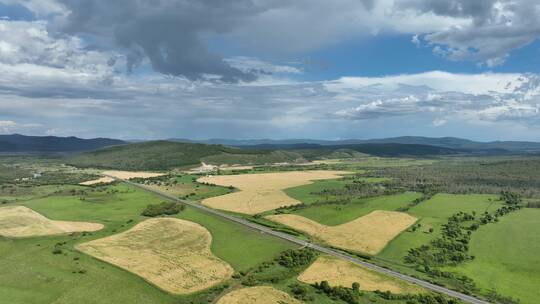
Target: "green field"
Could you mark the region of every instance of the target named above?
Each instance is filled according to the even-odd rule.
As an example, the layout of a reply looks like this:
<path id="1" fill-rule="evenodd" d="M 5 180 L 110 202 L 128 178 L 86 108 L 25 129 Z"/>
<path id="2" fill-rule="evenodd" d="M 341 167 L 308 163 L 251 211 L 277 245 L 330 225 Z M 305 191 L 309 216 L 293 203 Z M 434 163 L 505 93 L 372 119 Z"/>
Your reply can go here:
<path id="1" fill-rule="evenodd" d="M 85 236 L 81 234 L 21 239 L 0 238 L 0 303 L 167 303 L 178 303 L 180 297 L 167 294 L 135 275 L 80 253 L 73 248 L 75 244 L 110 235 L 127 229 L 143 219 L 139 214 L 149 204 L 158 203 L 162 200 L 148 193 L 121 185 L 116 185 L 107 187 L 93 188 L 77 187 L 87 191 L 87 195 L 60 195 L 26 201 L 20 204 L 29 207 L 54 220 L 86 221 L 103 223 L 106 227 L 102 230 Z M 181 213 L 179 217 L 197 222 L 208 228 L 213 237 L 212 252 L 231 264 L 237 270 L 244 270 L 276 256 L 280 251 L 294 247 L 289 243 L 278 240 L 226 221 L 218 219 L 188 208 Z M 56 244 L 65 242 L 60 245 L 63 254 L 51 254 Z"/>
<path id="2" fill-rule="evenodd" d="M 187 208 L 177 217 L 199 223 L 207 228 L 211 233 L 213 237 L 212 248 L 212 252 L 216 255 L 232 265 L 235 270 L 246 270 L 257 265 L 262 262 L 270 260 L 277 256 L 281 251 L 297 247 L 291 243 L 265 235 L 250 229 L 204 213 L 192 208 Z"/>
<path id="3" fill-rule="evenodd" d="M 125 231 L 144 219 L 140 214 L 147 205 L 161 203 L 163 199 L 147 192 L 118 183 L 105 186 L 85 187 L 72 184 L 82 172 L 94 172 L 89 170 L 48 178 L 42 182 L 66 181 L 57 185 L 3 183 L 0 188 L 0 203 L 7 205 L 24 205 L 54 220 L 82 221 L 102 223 L 106 228 L 93 233 L 19 239 L 0 238 L 0 303 L 179 303 L 211 303 L 220 292 L 220 288 L 210 289 L 187 296 L 177 296 L 166 293 L 133 274 L 76 251 L 74 245 Z M 441 232 L 449 217 L 458 212 L 474 213 L 479 216 L 487 211 L 491 213 L 506 204 L 493 194 L 462 194 L 440 193 L 415 205 L 411 204 L 418 198 L 429 197 L 431 188 L 415 188 L 400 180 L 399 175 L 381 174 L 378 168 L 406 168 L 443 163 L 431 160 L 383 159 L 369 157 L 355 161 L 347 161 L 329 165 L 316 165 L 320 169 L 343 169 L 357 173 L 341 179 L 316 181 L 312 184 L 286 189 L 288 195 L 300 201 L 303 205 L 281 209 L 274 212 L 287 212 L 306 217 L 325 225 L 340 225 L 377 210 L 395 211 L 408 206 L 407 212 L 419 219 L 416 225 L 396 237 L 371 261 L 407 273 L 452 286 L 456 282 L 439 277 L 430 277 L 420 269 L 405 263 L 404 258 L 410 249 L 426 245 L 441 236 Z M 540 294 L 536 286 L 540 285 L 540 209 L 523 209 L 500 217 L 500 221 L 483 225 L 471 234 L 469 254 L 475 256 L 474 260 L 451 267 L 446 265 L 439 270 L 466 275 L 481 289 L 480 294 L 487 295 L 490 290 L 521 300 L 521 304 L 535 303 Z M 297 276 L 307 265 L 291 269 L 270 262 L 286 249 L 296 248 L 292 244 L 210 215 L 190 206 L 174 216 L 201 224 L 209 230 L 213 238 L 211 249 L 214 254 L 230 264 L 241 276 L 227 282 L 233 289 L 252 276 L 257 280 L 256 285 L 270 285 L 290 293 Z M 170 194 L 194 201 L 235 191 L 230 188 L 198 184 L 194 175 L 184 174 L 176 176 L 171 175 L 153 181 L 152 186 Z M 305 285 L 314 303 L 341 303 Z M 387 301 L 372 293 L 366 293 L 359 298 L 359 303 L 403 303 L 406 301 Z M 246 172 L 305 170 L 291 165 L 286 167 L 262 167 Z M 241 215 L 246 219 L 268 224 L 264 219 Z M 61 248 L 61 254 L 52 254 L 54 248 Z M 526 197 L 528 201 L 536 202 L 535 197 Z M 55 162 L 54 168 L 64 168 Z"/>
<path id="4" fill-rule="evenodd" d="M 540 245 L 540 209 L 524 209 L 501 218 L 499 223 L 482 227 L 472 236 L 470 252 L 475 256 L 474 260 L 451 270 L 459 271 L 474 279 L 483 290 L 496 290 L 498 293 L 520 299 L 522 304 L 530 304 L 537 303 L 540 298 Z"/>
<path id="5" fill-rule="evenodd" d="M 145 181 L 144 184 L 149 185 L 153 187 L 157 187 L 159 191 L 184 199 L 195 200 L 201 200 L 210 197 L 222 195 L 232 192 L 233 190 L 228 188 L 215 185 L 208 185 L 197 183 L 196 181 L 199 176 L 188 174 L 169 177 L 161 177 L 154 179 Z"/>
<path id="6" fill-rule="evenodd" d="M 437 194 L 432 199 L 422 202 L 418 205 L 409 209 L 408 213 L 421 219 L 419 222 L 421 228 L 414 232 L 404 232 L 388 244 L 386 248 L 377 257 L 400 265 L 401 265 L 408 250 L 428 243 L 440 234 L 441 226 L 447 222 L 447 218 L 460 211 L 470 212 L 474 211 L 478 214 L 488 211 L 494 211 L 503 204 L 496 200 L 496 196 L 490 195 L 467 195 L 445 194 Z M 433 233 L 429 233 L 429 228 L 434 228 Z"/>
<path id="7" fill-rule="evenodd" d="M 341 190 L 345 189 L 346 185 L 351 183 L 350 179 L 343 179 L 317 180 L 310 184 L 286 189 L 284 191 L 287 195 L 304 203 L 304 204 L 323 203 L 338 198 L 337 196 L 329 194 L 327 195 L 323 195 L 319 193 L 323 190 Z M 379 183 L 389 180 L 386 178 L 364 177 L 355 177 L 355 180 L 370 183 Z M 362 173 L 365 171 L 357 171 L 357 173 Z"/>
<path id="8" fill-rule="evenodd" d="M 332 226 L 345 223 L 376 210 L 385 210 L 394 211 L 400 207 L 406 206 L 409 203 L 422 195 L 416 193 L 410 192 L 400 194 L 376 197 L 376 198 L 359 199 L 347 204 L 328 204 L 318 205 L 294 211 L 292 213 L 306 217 L 323 224 Z"/>

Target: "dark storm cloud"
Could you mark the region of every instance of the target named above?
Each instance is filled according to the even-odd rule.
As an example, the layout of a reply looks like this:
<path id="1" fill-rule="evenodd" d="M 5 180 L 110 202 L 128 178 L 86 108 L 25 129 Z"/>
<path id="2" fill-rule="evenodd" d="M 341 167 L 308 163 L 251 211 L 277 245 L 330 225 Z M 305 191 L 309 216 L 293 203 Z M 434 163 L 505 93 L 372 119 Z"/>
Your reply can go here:
<path id="1" fill-rule="evenodd" d="M 397 7 L 402 8 L 413 8 L 423 12 L 431 12 L 437 15 L 452 17 L 460 17 L 473 18 L 478 24 L 482 24 L 489 17 L 492 12 L 493 5 L 498 1 L 494 0 L 447 0 L 443 1 L 437 0 L 403 0 L 397 2 Z"/>
<path id="2" fill-rule="evenodd" d="M 58 28 L 62 31 L 71 34 L 83 34 L 92 36 L 97 40 L 110 39 L 120 46 L 128 50 L 128 70 L 139 63 L 143 54 L 149 58 L 154 69 L 162 73 L 176 76 L 181 75 L 192 80 L 199 80 L 209 74 L 218 76 L 223 82 L 251 81 L 256 79 L 254 74 L 232 67 L 217 54 L 210 52 L 204 41 L 213 35 L 229 32 L 243 19 L 266 8 L 257 1 L 246 0 L 236 1 L 187 0 L 120 0 L 116 1 L 100 0 L 61 0 L 70 13 Z"/>
<path id="3" fill-rule="evenodd" d="M 410 9 L 422 13 L 431 13 L 444 17 L 470 19 L 471 23 L 466 26 L 454 26 L 441 31 L 432 32 L 424 37 L 430 43 L 436 45 L 435 52 L 453 60 L 470 60 L 483 62 L 488 66 L 495 66 L 503 63 L 511 51 L 522 47 L 534 41 L 540 37 L 540 3 L 536 0 L 450 0 L 446 1 L 432 0 L 401 0 L 395 4 L 397 9 Z"/>

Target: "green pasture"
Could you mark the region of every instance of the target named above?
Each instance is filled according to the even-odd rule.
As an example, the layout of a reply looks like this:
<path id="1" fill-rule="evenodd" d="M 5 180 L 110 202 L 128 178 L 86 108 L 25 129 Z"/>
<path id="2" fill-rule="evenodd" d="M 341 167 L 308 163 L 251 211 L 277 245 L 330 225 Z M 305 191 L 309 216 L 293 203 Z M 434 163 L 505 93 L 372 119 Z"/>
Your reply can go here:
<path id="1" fill-rule="evenodd" d="M 448 270 L 461 272 L 474 280 L 483 291 L 494 290 L 500 294 L 519 299 L 521 304 L 537 304 L 540 297 L 540 209 L 523 209 L 516 212 L 502 217 L 498 223 L 483 226 L 473 234 L 470 245 L 470 253 L 475 256 L 474 260 L 455 268 L 449 268 Z"/>
<path id="2" fill-rule="evenodd" d="M 106 226 L 103 230 L 85 235 L 81 234 L 19 239 L 11 239 L 0 237 L 0 303 L 20 304 L 48 303 L 189 303 L 195 296 L 184 297 L 167 294 L 135 275 L 81 253 L 73 249 L 76 244 L 103 237 L 128 229 L 145 218 L 139 215 L 148 204 L 160 203 L 162 199 L 145 192 L 121 184 L 97 188 L 77 187 L 86 190 L 86 194 L 69 194 L 55 195 L 33 199 L 19 203 L 55 220 L 102 222 Z M 229 263 L 237 270 L 244 270 L 265 261 L 270 260 L 283 250 L 294 247 L 289 243 L 278 240 L 243 227 L 208 215 L 187 207 L 178 217 L 200 223 L 210 231 L 213 237 L 212 252 Z M 61 248 L 62 254 L 53 254 L 52 250 L 57 247 Z"/>
<path id="3" fill-rule="evenodd" d="M 481 195 L 477 194 L 467 195 L 445 194 L 438 194 L 429 200 L 422 202 L 416 206 L 409 209 L 408 213 L 420 219 L 418 223 L 422 226 L 414 232 L 406 231 L 402 233 L 388 244 L 382 252 L 377 257 L 385 261 L 393 263 L 398 265 L 402 265 L 404 257 L 410 248 L 415 248 L 428 243 L 439 235 L 441 226 L 447 222 L 448 217 L 460 211 L 471 213 L 474 211 L 478 214 L 488 211 L 494 211 L 502 205 L 502 202 L 498 201 L 496 196 L 492 195 Z M 434 229 L 432 233 L 429 232 L 430 228 Z"/>
<path id="4" fill-rule="evenodd" d="M 324 190 L 343 190 L 347 184 L 351 183 L 351 179 L 330 179 L 328 180 L 317 180 L 310 184 L 286 189 L 284 191 L 287 195 L 304 203 L 305 204 L 322 203 L 337 199 L 339 199 L 339 196 L 329 195 L 319 193 Z M 371 183 L 379 183 L 388 180 L 387 178 L 369 177 L 360 177 L 354 179 L 356 180 Z"/>

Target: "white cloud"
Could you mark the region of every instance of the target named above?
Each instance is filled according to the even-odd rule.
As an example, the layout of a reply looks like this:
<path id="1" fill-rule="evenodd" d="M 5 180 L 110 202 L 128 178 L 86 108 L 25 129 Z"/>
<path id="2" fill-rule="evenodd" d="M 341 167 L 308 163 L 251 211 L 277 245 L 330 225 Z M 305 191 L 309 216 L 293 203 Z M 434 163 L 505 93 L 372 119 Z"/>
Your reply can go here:
<path id="1" fill-rule="evenodd" d="M 445 125 L 447 122 L 447 120 L 442 118 L 437 118 L 432 121 L 433 126 L 438 127 Z"/>
<path id="2" fill-rule="evenodd" d="M 458 74 L 439 71 L 424 72 L 426 73 L 412 74 L 394 75 L 379 77 L 345 77 L 341 78 L 337 81 L 328 83 L 327 88 L 331 91 L 339 91 L 376 85 L 382 88 L 391 89 L 395 89 L 404 84 L 414 86 L 426 86 L 435 90 L 455 91 L 473 94 L 483 94 L 492 91 L 503 93 L 508 92 L 513 92 L 516 88 L 520 87 L 527 78 L 522 78 L 523 74 L 513 73 L 492 73 L 470 74 Z"/>
<path id="3" fill-rule="evenodd" d="M 0 134 L 8 134 L 20 132 L 31 132 L 42 127 L 42 125 L 41 124 L 31 123 L 18 123 L 14 121 L 10 120 L 0 120 Z"/>

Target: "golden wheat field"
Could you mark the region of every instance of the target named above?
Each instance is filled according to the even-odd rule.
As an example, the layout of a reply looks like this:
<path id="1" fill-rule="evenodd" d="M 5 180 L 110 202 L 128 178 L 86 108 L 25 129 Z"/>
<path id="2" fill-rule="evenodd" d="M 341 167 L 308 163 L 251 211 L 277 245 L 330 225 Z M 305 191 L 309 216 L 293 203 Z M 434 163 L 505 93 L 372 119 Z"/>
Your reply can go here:
<path id="1" fill-rule="evenodd" d="M 304 303 L 300 301 L 295 299 L 286 293 L 269 286 L 256 286 L 258 287 L 241 288 L 228 293 L 224 296 L 218 300 L 217 304 L 299 304 Z"/>
<path id="2" fill-rule="evenodd" d="M 406 213 L 391 211 L 377 210 L 347 223 L 335 226 L 326 226 L 305 217 L 291 214 L 272 215 L 265 217 L 271 220 L 291 227 L 294 229 L 305 232 L 333 246 L 354 251 L 375 255 L 383 249 L 389 242 L 403 231 L 416 222 L 416 218 Z"/>
<path id="3" fill-rule="evenodd" d="M 27 237 L 42 236 L 69 233 L 73 232 L 94 231 L 100 230 L 104 227 L 102 224 L 96 223 L 61 221 L 51 220 L 29 208 L 22 206 L 11 206 L 0 208 L 0 235 L 8 237 Z"/>
<path id="4" fill-rule="evenodd" d="M 383 275 L 348 261 L 327 255 L 321 256 L 303 272 L 299 275 L 298 280 L 308 284 L 312 284 L 323 281 L 327 281 L 332 286 L 338 286 L 351 287 L 354 282 L 359 282 L 361 290 L 368 291 L 373 291 L 377 290 L 384 291 L 389 291 L 393 293 L 421 293 L 423 289 L 414 285 L 389 277 Z"/>
<path id="5" fill-rule="evenodd" d="M 76 247 L 78 250 L 125 269 L 138 275 L 166 291 L 176 294 L 186 294 L 205 289 L 224 281 L 231 277 L 233 270 L 230 265 L 213 255 L 210 250 L 212 238 L 208 230 L 199 224 L 183 220 L 171 218 L 156 218 L 143 221 L 127 231 L 111 236 L 81 244 Z"/>
<path id="6" fill-rule="evenodd" d="M 255 214 L 275 209 L 284 206 L 288 206 L 300 204 L 300 202 L 286 195 L 282 190 L 311 183 L 315 180 L 340 178 L 344 174 L 349 173 L 344 171 L 330 171 L 319 170 L 315 171 L 301 171 L 270 173 L 229 175 L 210 176 L 199 178 L 197 182 L 208 183 L 223 186 L 233 186 L 241 191 L 221 196 L 209 198 L 202 201 L 202 204 L 213 208 L 218 209 L 247 214 Z"/>

